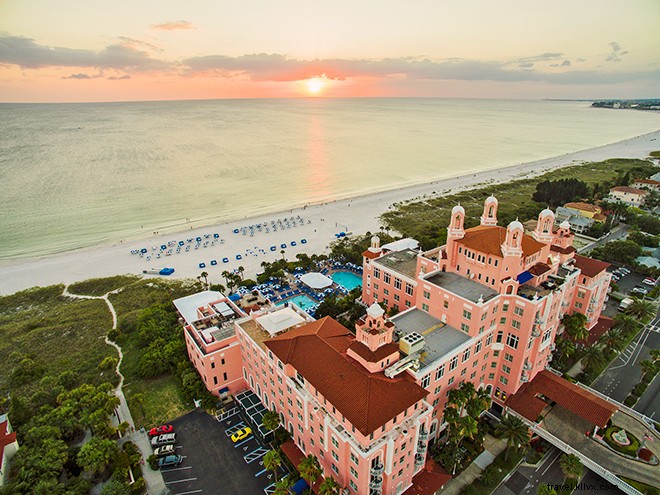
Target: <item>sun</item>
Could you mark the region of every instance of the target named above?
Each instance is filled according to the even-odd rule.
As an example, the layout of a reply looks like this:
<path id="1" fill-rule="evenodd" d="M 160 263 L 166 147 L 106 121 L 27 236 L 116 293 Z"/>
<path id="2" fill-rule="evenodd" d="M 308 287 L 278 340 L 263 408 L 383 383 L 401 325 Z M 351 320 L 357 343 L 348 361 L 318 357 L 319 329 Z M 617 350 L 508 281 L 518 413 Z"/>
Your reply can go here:
<path id="1" fill-rule="evenodd" d="M 306 82 L 307 90 L 312 94 L 319 94 L 324 87 L 325 86 L 325 82 L 324 78 L 316 76 L 318 77 L 309 78 Z"/>

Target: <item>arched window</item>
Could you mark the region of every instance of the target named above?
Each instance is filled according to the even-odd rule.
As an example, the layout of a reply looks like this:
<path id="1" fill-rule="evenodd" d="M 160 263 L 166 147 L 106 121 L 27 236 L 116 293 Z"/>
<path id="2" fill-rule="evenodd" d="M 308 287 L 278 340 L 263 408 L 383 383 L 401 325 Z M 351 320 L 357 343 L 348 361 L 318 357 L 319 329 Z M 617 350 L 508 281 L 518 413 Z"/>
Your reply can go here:
<path id="1" fill-rule="evenodd" d="M 493 217 L 494 206 L 492 204 L 489 208 L 488 213 L 488 217 L 491 218 Z"/>

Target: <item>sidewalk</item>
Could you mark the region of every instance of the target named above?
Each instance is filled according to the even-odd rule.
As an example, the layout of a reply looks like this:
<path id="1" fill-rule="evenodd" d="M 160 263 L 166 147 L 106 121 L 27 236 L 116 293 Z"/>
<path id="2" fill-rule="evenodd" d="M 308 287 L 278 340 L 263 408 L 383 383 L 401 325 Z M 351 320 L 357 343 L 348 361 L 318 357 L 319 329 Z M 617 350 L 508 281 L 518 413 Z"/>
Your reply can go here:
<path id="1" fill-rule="evenodd" d="M 506 441 L 486 435 L 484 441 L 485 450 L 459 475 L 453 478 L 448 482 L 436 493 L 440 495 L 458 495 L 464 487 L 472 484 L 481 474 L 486 467 L 492 463 L 496 456 L 505 450 L 506 446 Z"/>

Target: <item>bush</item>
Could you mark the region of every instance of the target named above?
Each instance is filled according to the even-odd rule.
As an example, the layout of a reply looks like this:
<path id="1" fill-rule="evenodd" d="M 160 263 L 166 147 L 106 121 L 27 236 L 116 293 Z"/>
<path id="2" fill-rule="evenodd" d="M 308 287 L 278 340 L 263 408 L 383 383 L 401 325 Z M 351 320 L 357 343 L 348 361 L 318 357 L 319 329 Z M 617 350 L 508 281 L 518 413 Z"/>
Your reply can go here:
<path id="1" fill-rule="evenodd" d="M 624 401 L 624 405 L 631 407 L 635 405 L 639 398 L 638 397 L 631 394 L 632 395 L 628 395 Z"/>
<path id="2" fill-rule="evenodd" d="M 646 390 L 649 384 L 641 382 L 643 383 L 638 383 L 633 389 L 631 393 L 633 395 L 638 396 L 636 397 L 641 397 Z"/>

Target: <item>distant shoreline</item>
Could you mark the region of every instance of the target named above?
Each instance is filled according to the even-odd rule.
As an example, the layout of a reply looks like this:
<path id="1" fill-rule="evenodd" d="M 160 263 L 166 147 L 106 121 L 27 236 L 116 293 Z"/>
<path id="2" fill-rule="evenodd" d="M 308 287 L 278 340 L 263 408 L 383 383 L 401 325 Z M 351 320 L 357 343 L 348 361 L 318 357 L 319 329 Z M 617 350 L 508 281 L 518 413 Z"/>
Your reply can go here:
<path id="1" fill-rule="evenodd" d="M 489 184 L 507 182 L 518 178 L 533 177 L 552 170 L 585 162 L 616 158 L 647 158 L 650 152 L 660 149 L 660 129 L 636 137 L 601 146 L 524 164 L 517 164 L 475 172 L 468 171 L 463 175 L 410 186 L 373 192 L 359 196 L 337 199 L 331 202 L 313 203 L 281 211 L 213 225 L 198 226 L 139 239 L 135 239 L 35 258 L 5 260 L 0 262 L 0 295 L 10 294 L 30 287 L 74 282 L 87 279 L 128 273 L 141 274 L 144 269 L 169 266 L 175 268 L 174 278 L 195 278 L 202 271 L 207 271 L 211 282 L 223 283 L 221 272 L 244 266 L 246 277 L 251 278 L 260 270 L 262 261 L 272 261 L 281 257 L 281 245 L 286 243 L 285 256 L 292 260 L 297 253 L 320 253 L 326 250 L 339 231 L 349 231 L 359 234 L 380 229 L 379 216 L 395 203 L 431 196 L 444 195 Z M 148 249 L 172 242 L 185 242 L 190 238 L 209 236 L 209 241 L 216 232 L 225 242 L 171 255 L 148 261 L 130 253 L 131 249 Z M 249 225 L 268 224 L 274 220 L 299 216 L 303 219 L 303 224 L 266 233 L 255 228 L 252 237 L 247 234 Z M 234 234 L 234 229 L 246 228 L 246 234 Z M 199 263 L 205 263 L 205 269 L 199 269 Z M 216 260 L 217 265 L 211 265 L 210 260 Z M 227 258 L 229 262 L 223 263 L 222 258 Z"/>

